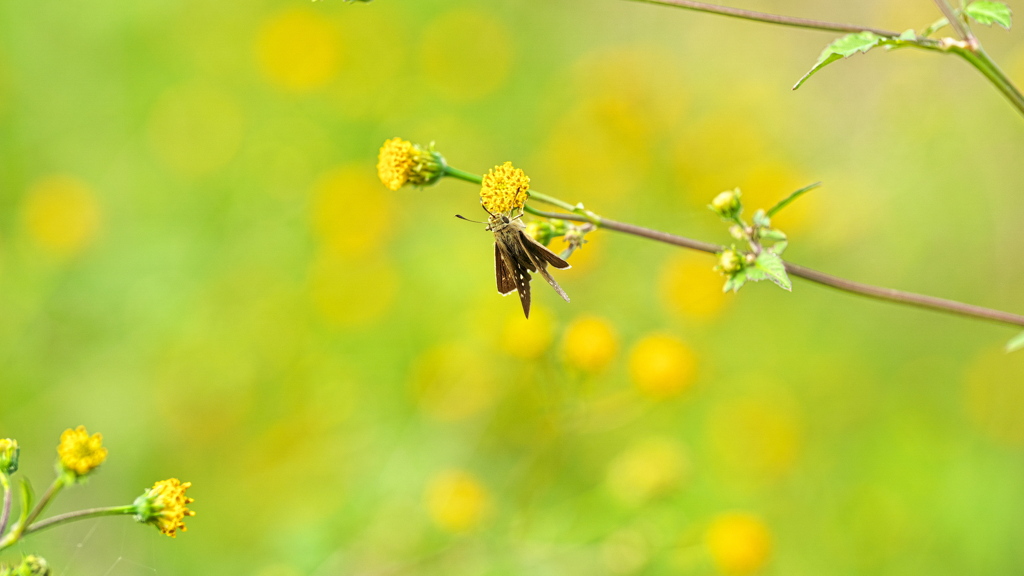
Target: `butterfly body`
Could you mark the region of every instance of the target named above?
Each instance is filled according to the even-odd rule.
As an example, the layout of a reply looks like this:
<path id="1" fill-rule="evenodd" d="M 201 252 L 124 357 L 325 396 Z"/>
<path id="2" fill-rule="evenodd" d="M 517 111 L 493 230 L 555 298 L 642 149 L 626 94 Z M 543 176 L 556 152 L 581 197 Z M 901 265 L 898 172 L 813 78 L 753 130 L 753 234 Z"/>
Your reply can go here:
<path id="1" fill-rule="evenodd" d="M 518 292 L 526 317 L 529 317 L 531 299 L 530 284 L 532 272 L 540 273 L 544 278 L 563 299 L 568 302 L 569 298 L 547 270 L 548 265 L 558 269 L 567 269 L 571 266 L 564 260 L 527 234 L 524 226 L 518 217 L 511 218 L 504 214 L 492 214 L 488 221 L 487 229 L 495 235 L 495 270 L 498 293 L 506 295 L 514 291 Z"/>

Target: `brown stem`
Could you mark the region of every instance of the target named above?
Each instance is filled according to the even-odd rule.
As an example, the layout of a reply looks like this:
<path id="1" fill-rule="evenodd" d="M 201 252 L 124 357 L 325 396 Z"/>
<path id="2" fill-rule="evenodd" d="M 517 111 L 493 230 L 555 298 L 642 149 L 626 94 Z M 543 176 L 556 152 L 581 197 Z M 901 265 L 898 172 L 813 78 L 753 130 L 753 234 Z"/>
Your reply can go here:
<path id="1" fill-rule="evenodd" d="M 871 32 L 879 36 L 892 37 L 900 36 L 898 32 L 869 27 L 792 17 L 765 13 L 711 4 L 690 0 L 633 0 L 647 3 L 673 6 L 682 8 L 732 17 L 800 28 L 852 33 L 863 32 Z"/>
<path id="2" fill-rule="evenodd" d="M 971 50 L 978 50 L 979 44 L 972 32 L 964 23 L 951 7 L 946 0 L 934 0 L 936 4 L 958 36 L 963 40 L 967 42 Z"/>
<path id="3" fill-rule="evenodd" d="M 787 262 L 786 267 L 788 274 L 843 291 L 885 301 L 935 310 L 948 313 L 1018 326 L 1024 326 L 1024 316 L 934 297 L 850 281 L 805 267 Z M 602 218 L 599 227 L 617 231 L 681 247 L 713 254 L 724 250 L 722 246 L 630 224 Z M 587 218 L 579 215 L 548 212 L 534 212 L 539 216 L 573 221 L 588 222 Z"/>

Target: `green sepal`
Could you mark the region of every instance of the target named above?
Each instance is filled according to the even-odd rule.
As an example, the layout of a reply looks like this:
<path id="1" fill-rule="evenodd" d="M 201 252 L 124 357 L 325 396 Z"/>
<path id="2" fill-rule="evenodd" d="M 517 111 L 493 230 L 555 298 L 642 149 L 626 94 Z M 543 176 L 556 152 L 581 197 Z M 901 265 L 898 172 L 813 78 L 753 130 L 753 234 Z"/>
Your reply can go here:
<path id="1" fill-rule="evenodd" d="M 785 290 L 792 291 L 792 285 L 785 268 L 785 264 L 779 255 L 769 250 L 765 250 L 760 253 L 757 258 L 754 265 L 754 269 L 762 271 L 766 278 L 770 280 Z"/>
<path id="2" fill-rule="evenodd" d="M 752 219 L 755 227 L 762 228 L 770 228 L 771 224 L 770 218 L 763 209 L 758 209 L 754 214 Z"/>
<path id="3" fill-rule="evenodd" d="M 781 256 L 788 247 L 788 241 L 780 241 L 772 246 L 771 251 L 780 256 Z"/>
<path id="4" fill-rule="evenodd" d="M 768 229 L 760 232 L 760 238 L 771 241 L 776 242 L 782 242 L 787 240 L 787 236 L 781 230 L 775 229 Z"/>
<path id="5" fill-rule="evenodd" d="M 883 37 L 867 31 L 849 34 L 834 41 L 824 49 L 815 65 L 793 86 L 793 90 L 797 89 L 813 75 L 829 64 L 838 60 L 849 57 L 859 52 L 866 53 L 876 46 L 891 46 L 898 47 L 916 41 L 916 34 L 911 40 L 907 34 L 913 31 L 909 30 L 897 37 Z"/>
<path id="6" fill-rule="evenodd" d="M 981 24 L 990 26 L 993 24 L 998 24 L 1008 31 L 1012 25 L 1012 12 L 1009 6 L 1002 2 L 986 0 L 977 0 L 966 6 L 964 12 L 972 19 Z"/>
<path id="7" fill-rule="evenodd" d="M 728 279 L 723 287 L 723 292 L 736 292 L 747 282 L 747 270 L 740 270 L 728 278 Z"/>
<path id="8" fill-rule="evenodd" d="M 1009 341 L 1006 345 L 1006 349 L 1007 353 L 1013 352 L 1019 350 L 1024 349 L 1024 331 L 1022 333 L 1016 336 Z"/>

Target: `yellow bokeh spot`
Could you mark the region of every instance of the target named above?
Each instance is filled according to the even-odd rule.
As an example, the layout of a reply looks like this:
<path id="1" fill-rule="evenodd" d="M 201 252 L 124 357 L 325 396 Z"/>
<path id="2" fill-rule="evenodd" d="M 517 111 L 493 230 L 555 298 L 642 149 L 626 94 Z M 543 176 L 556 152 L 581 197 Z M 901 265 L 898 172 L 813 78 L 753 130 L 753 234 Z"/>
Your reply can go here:
<path id="1" fill-rule="evenodd" d="M 660 437 L 650 437 L 630 446 L 612 461 L 607 472 L 607 484 L 611 493 L 624 503 L 634 505 L 641 504 L 653 498 L 670 493 L 682 483 L 688 472 L 689 464 L 681 445 L 673 439 Z"/>
<path id="2" fill-rule="evenodd" d="M 1024 352 L 1017 352 L 1009 354 L 999 351 L 993 351 L 979 357 L 968 370 L 964 382 L 964 404 L 971 423 L 992 439 L 1011 446 L 1024 447 Z"/>
<path id="3" fill-rule="evenodd" d="M 150 115 L 148 130 L 149 141 L 154 152 L 161 161 L 178 174 L 189 177 L 197 177 L 211 173 L 223 167 L 237 154 L 243 137 L 244 123 L 243 115 L 238 105 L 230 95 L 215 87 L 197 83 L 177 86 L 166 91 L 161 95 Z"/>
<path id="4" fill-rule="evenodd" d="M 485 518 L 491 506 L 491 498 L 483 484 L 474 476 L 466 471 L 454 469 L 441 472 L 431 479 L 424 496 L 426 507 L 432 521 L 444 531 L 455 533 L 464 533 L 477 528 Z"/>
<path id="5" fill-rule="evenodd" d="M 343 258 L 334 253 L 323 251 L 311 265 L 308 281 L 310 297 L 317 311 L 329 322 L 341 327 L 356 327 L 371 323 L 389 310 L 397 292 L 398 276 L 393 267 L 379 257 L 360 259 Z"/>
<path id="6" fill-rule="evenodd" d="M 458 421 L 472 416 L 492 406 L 500 392 L 493 367 L 482 352 L 461 345 L 445 344 L 431 349 L 418 358 L 414 366 L 411 380 L 413 393 L 421 409 L 432 418 L 442 421 Z"/>
<path id="7" fill-rule="evenodd" d="M 259 33 L 256 43 L 257 60 L 263 73 L 271 83 L 281 88 L 296 92 L 307 92 L 323 86 L 333 78 L 338 69 L 341 49 L 339 35 L 330 21 L 316 11 L 300 8 L 292 8 L 273 16 L 266 21 Z"/>
<path id="8" fill-rule="evenodd" d="M 771 534 L 763 521 L 756 516 L 746 513 L 732 512 L 722 514 L 713 519 L 705 535 L 705 544 L 716 567 L 722 574 L 742 576 L 756 573 L 766 565 L 771 555 L 772 549 Z"/>
<path id="9" fill-rule="evenodd" d="M 688 192 L 688 199 L 694 208 L 704 208 L 713 197 L 724 190 L 732 189 L 740 185 L 739 181 L 749 166 L 759 161 L 766 154 L 769 147 L 759 130 L 757 122 L 728 113 L 722 112 L 691 123 L 679 134 L 673 153 L 673 173 L 677 176 L 679 185 Z M 743 188 L 744 197 L 748 191 Z M 749 210 L 746 215 L 753 214 Z"/>
<path id="10" fill-rule="evenodd" d="M 486 13 L 475 11 L 461 10 L 443 14 L 428 24 L 424 32 L 420 50 L 421 68 L 428 83 L 444 96 L 456 101 L 470 101 L 479 99 L 492 93 L 506 82 L 511 67 L 513 52 L 510 36 L 502 24 Z"/>
<path id="11" fill-rule="evenodd" d="M 338 168 L 323 174 L 314 184 L 311 205 L 311 217 L 314 230 L 325 247 L 332 252 L 347 256 L 365 256 L 379 249 L 379 245 L 391 232 L 395 219 L 393 197 L 388 194 L 382 194 L 380 185 L 373 176 L 372 168 L 357 165 Z"/>
<path id="12" fill-rule="evenodd" d="M 706 321 L 718 316 L 732 300 L 722 290 L 724 278 L 713 270 L 714 260 L 702 254 L 680 253 L 667 262 L 661 272 L 659 282 L 659 294 L 664 306 L 670 311 L 689 320 Z"/>
<path id="13" fill-rule="evenodd" d="M 614 359 L 618 353 L 619 343 L 618 336 L 614 328 L 607 320 L 594 316 L 581 316 L 572 322 L 566 329 L 563 339 L 563 352 L 566 363 L 572 367 L 590 373 L 596 373 L 605 369 Z"/>
<path id="14" fill-rule="evenodd" d="M 529 319 L 525 318 L 523 314 L 517 310 L 509 314 L 501 331 L 500 346 L 501 350 L 513 357 L 526 360 L 535 359 L 543 356 L 550 347 L 554 337 L 554 321 L 548 310 L 540 306 L 534 305 L 531 309 L 531 315 Z"/>
<path id="15" fill-rule="evenodd" d="M 801 425 L 794 406 L 776 393 L 728 399 L 711 410 L 708 423 L 708 435 L 714 456 L 729 472 L 737 474 L 746 480 L 759 481 L 774 480 L 790 470 L 796 462 L 802 445 Z"/>
<path id="16" fill-rule="evenodd" d="M 630 353 L 629 362 L 629 369 L 633 384 L 642 393 L 654 399 L 665 399 L 679 395 L 691 386 L 695 380 L 697 360 L 693 351 L 683 342 L 676 337 L 664 334 L 653 334 L 642 339 L 634 345 Z"/>
<path id="17" fill-rule="evenodd" d="M 83 182 L 71 176 L 57 175 L 41 179 L 30 188 L 24 201 L 23 216 L 27 231 L 31 239 L 44 250 L 57 256 L 70 256 L 80 253 L 94 241 L 100 226 L 100 209 L 93 191 Z"/>

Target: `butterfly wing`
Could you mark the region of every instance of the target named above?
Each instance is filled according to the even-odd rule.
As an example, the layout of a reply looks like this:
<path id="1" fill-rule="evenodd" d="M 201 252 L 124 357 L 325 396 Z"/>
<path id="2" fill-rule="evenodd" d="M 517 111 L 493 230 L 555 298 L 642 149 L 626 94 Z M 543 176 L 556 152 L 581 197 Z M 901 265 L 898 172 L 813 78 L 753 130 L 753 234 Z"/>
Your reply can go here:
<path id="1" fill-rule="evenodd" d="M 549 263 L 556 268 L 561 269 L 571 268 L 569 264 L 544 246 L 522 231 L 520 231 L 523 247 L 528 258 L 532 260 L 533 268 L 540 273 L 549 284 L 566 302 L 570 301 L 569 297 L 551 275 L 547 269 Z"/>
<path id="2" fill-rule="evenodd" d="M 572 266 L 545 246 L 534 239 L 524 231 L 520 230 L 521 240 L 524 247 L 534 258 L 538 262 L 545 262 L 557 269 L 568 269 Z"/>
<path id="3" fill-rule="evenodd" d="M 535 270 L 535 265 L 521 246 L 517 245 L 517 238 L 508 228 L 495 233 L 496 254 L 499 254 L 506 267 L 507 278 L 504 286 L 509 292 L 514 289 L 518 292 L 525 315 L 528 319 L 531 301 L 530 282 L 532 278 L 530 272 Z"/>
<path id="4" fill-rule="evenodd" d="M 498 292 L 502 295 L 507 295 L 516 289 L 516 284 L 514 278 L 513 272 L 500 247 L 497 241 L 495 242 L 495 268 L 497 287 Z"/>

